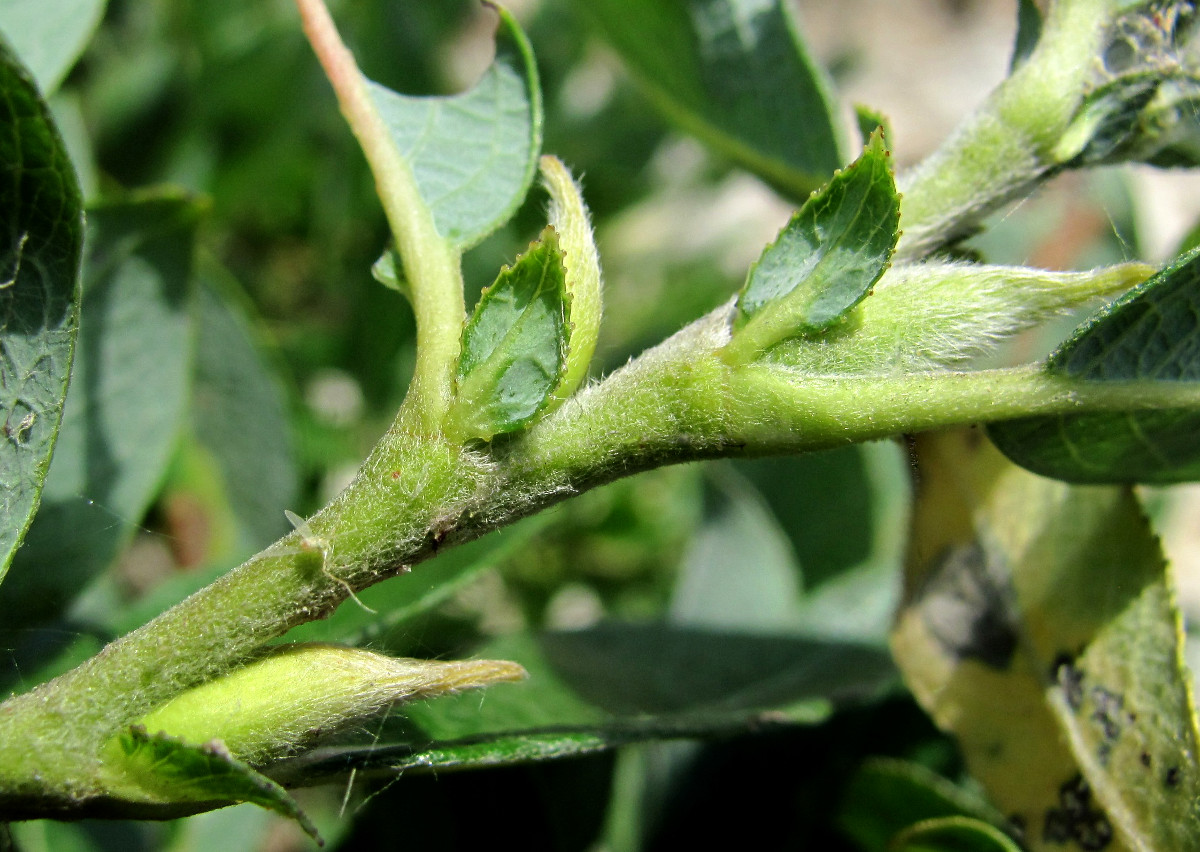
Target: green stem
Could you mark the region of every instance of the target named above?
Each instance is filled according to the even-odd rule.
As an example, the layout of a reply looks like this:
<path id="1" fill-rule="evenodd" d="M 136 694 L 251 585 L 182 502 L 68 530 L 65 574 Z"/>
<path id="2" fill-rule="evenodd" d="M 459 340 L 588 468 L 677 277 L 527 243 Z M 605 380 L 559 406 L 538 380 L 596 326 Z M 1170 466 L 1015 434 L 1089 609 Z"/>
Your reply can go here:
<path id="1" fill-rule="evenodd" d="M 108 803 L 100 748 L 115 732 L 184 690 L 235 667 L 259 647 L 295 625 L 327 615 L 347 594 L 399 573 L 445 546 L 475 538 L 582 490 L 647 468 L 702 458 L 815 450 L 915 431 L 1029 415 L 1200 406 L 1200 387 L 1193 383 L 1088 383 L 1050 376 L 1032 367 L 966 373 L 936 372 L 891 376 L 814 376 L 764 363 L 731 367 L 716 354 L 727 338 L 727 309 L 708 316 L 578 396 L 524 434 L 488 455 L 397 430 L 388 433 L 365 463 L 352 486 L 310 521 L 306 536 L 322 541 L 324 553 L 303 546 L 299 532 L 291 535 L 142 628 L 114 642 L 81 667 L 0 705 L 0 818 L 90 812 L 130 813 L 128 803 Z"/>
<path id="2" fill-rule="evenodd" d="M 323 0 L 297 0 L 306 33 L 336 93 L 341 111 L 359 142 L 371 168 L 408 281 L 417 327 L 417 359 L 414 377 L 398 423 L 403 428 L 418 434 L 436 435 L 451 397 L 453 369 L 458 357 L 460 336 L 465 313 L 460 261 L 457 251 L 437 232 L 433 216 L 421 196 L 412 169 L 394 143 L 351 53 L 343 44 Z"/>
<path id="3" fill-rule="evenodd" d="M 1060 0 L 1051 4 L 1040 39 L 1033 53 L 991 95 L 985 103 L 933 154 L 898 180 L 903 199 L 901 236 L 895 259 L 912 260 L 970 232 L 981 218 L 1006 203 L 1026 194 L 1059 165 L 1052 152 L 1096 76 L 1104 38 L 1120 8 L 1117 0 Z"/>

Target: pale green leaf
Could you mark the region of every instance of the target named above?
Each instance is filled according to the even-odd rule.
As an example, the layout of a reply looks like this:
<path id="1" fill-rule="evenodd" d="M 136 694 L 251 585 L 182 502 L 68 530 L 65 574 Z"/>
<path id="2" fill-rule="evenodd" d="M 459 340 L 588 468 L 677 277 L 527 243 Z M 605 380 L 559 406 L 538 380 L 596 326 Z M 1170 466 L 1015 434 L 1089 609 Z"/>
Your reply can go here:
<path id="1" fill-rule="evenodd" d="M 493 285 L 485 290 L 463 332 L 460 362 L 457 371 L 457 394 L 447 418 L 447 428 L 452 434 L 489 440 L 495 434 L 515 431 L 531 421 L 547 404 L 563 373 L 566 357 L 568 299 L 562 253 L 555 230 L 548 226 L 540 239 L 510 267 L 504 268 Z"/>
<path id="2" fill-rule="evenodd" d="M 445 97 L 417 97 L 401 95 L 375 83 L 369 83 L 371 96 L 395 143 L 410 164 L 423 199 L 432 212 L 438 233 L 460 249 L 474 245 L 510 218 L 528 191 L 535 172 L 542 139 L 541 93 L 532 51 L 525 36 L 510 13 L 497 6 L 500 18 L 494 63 L 475 86 L 463 94 Z"/>
<path id="3" fill-rule="evenodd" d="M 895 654 L 915 695 L 941 725 L 957 737 L 968 766 L 1001 811 L 1018 819 L 1033 852 L 1061 852 L 1064 844 L 1107 850 L 1191 849 L 1200 844 L 1200 773 L 1193 758 L 1200 746 L 1169 575 L 1156 540 L 1131 493 L 1120 488 L 1081 488 L 1035 476 L 1011 465 L 971 432 L 922 437 L 916 447 L 921 467 L 904 603 L 892 638 Z"/>
<path id="4" fill-rule="evenodd" d="M 1200 478 L 1200 444 L 1194 438 L 1200 430 L 1200 415 L 1192 410 L 1155 410 L 1030 418 L 995 424 L 989 428 L 989 436 L 1011 459 L 1037 473 L 1074 482 L 1180 482 Z M 1193 250 L 1084 324 L 1046 363 L 1047 372 L 1096 383 L 1146 382 L 1193 383 L 1200 381 L 1200 250 Z"/>
<path id="5" fill-rule="evenodd" d="M 811 59 L 801 37 L 793 4 L 779 0 L 660 0 L 651 4 L 634 0 L 577 0 L 578 9 L 595 23 L 663 111 L 690 132 L 793 197 L 802 199 L 843 162 L 839 149 L 837 111 L 831 101 L 823 74 Z"/>
<path id="6" fill-rule="evenodd" d="M 103 15 L 107 0 L 0 0 L 0 30 L 31 72 L 43 94 L 49 95 L 59 86 L 86 46 Z"/>
<path id="7" fill-rule="evenodd" d="M 78 325 L 79 271 L 83 237 L 82 204 L 76 178 L 60 136 L 30 77 L 14 58 L 0 45 L 0 155 L 4 168 L 0 173 L 0 417 L 4 421 L 0 442 L 0 518 L 0 581 L 4 576 L 38 506 L 59 429 Z"/>

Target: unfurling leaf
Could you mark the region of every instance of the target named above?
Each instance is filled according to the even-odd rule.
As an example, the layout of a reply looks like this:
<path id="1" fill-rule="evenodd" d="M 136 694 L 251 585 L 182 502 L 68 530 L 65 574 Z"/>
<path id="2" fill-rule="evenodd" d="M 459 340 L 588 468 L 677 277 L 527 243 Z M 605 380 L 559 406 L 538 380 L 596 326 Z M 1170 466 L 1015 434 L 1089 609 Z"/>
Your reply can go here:
<path id="1" fill-rule="evenodd" d="M 140 719 L 139 724 L 152 733 L 160 731 L 193 743 L 219 739 L 234 757 L 256 767 L 303 748 L 316 735 L 333 731 L 397 702 L 414 700 L 523 678 L 525 672 L 518 664 L 501 661 L 431 661 L 394 658 L 358 649 L 326 644 L 300 644 L 273 648 L 266 656 L 184 693 Z"/>
<path id="2" fill-rule="evenodd" d="M 563 374 L 566 361 L 568 298 L 563 254 L 555 228 L 548 226 L 539 240 L 510 267 L 503 269 L 494 284 L 485 290 L 463 332 L 460 361 L 457 372 L 457 394 L 448 414 L 445 429 L 455 439 L 478 438 L 489 440 L 497 434 L 515 431 L 530 422 L 546 407 Z"/>
<path id="3" fill-rule="evenodd" d="M 898 236 L 899 200 L 882 134 L 876 131 L 860 157 L 809 198 L 752 267 L 738 299 L 733 338 L 723 352 L 731 363 L 749 363 L 778 343 L 792 337 L 815 334 L 836 322 L 865 297 L 887 268 Z"/>
<path id="4" fill-rule="evenodd" d="M 431 211 L 439 234 L 460 249 L 471 247 L 509 219 L 527 193 L 536 168 L 542 137 L 542 113 L 541 94 L 531 46 L 513 17 L 501 7 L 491 4 L 500 15 L 495 62 L 473 88 L 459 95 L 444 97 L 418 97 L 402 95 L 370 81 L 370 95 L 391 136 L 393 143 L 411 166 L 421 197 Z"/>
<path id="5" fill-rule="evenodd" d="M 1200 479 L 1200 414 L 1195 408 L 1150 410 L 1027 418 L 995 424 L 989 428 L 989 435 L 1006 456 L 1035 472 L 1072 482 L 1176 482 Z M 1171 383 L 1196 387 L 1200 379 L 1200 250 L 1193 250 L 1084 324 L 1046 363 L 1047 373 L 1098 383 Z"/>
<path id="6" fill-rule="evenodd" d="M 562 251 L 566 277 L 565 284 L 569 305 L 566 365 L 549 406 L 553 407 L 570 396 L 585 378 L 597 341 L 602 311 L 602 284 L 600 266 L 587 209 L 577 185 L 564 165 L 556 157 L 544 156 L 541 160 L 542 177 L 551 199 L 549 219 L 557 234 Z"/>
<path id="7" fill-rule="evenodd" d="M 1023 827 L 1025 845 L 1033 852 L 1061 852 L 1064 848 L 1124 850 L 1193 849 L 1200 845 L 1200 773 L 1194 759 L 1200 745 L 1170 578 L 1156 540 L 1130 491 L 1118 488 L 1077 487 L 1032 475 L 1008 463 L 973 431 L 919 437 L 916 444 L 920 474 L 903 603 L 893 634 L 893 651 L 914 694 L 943 728 L 957 736 L 969 769 L 999 809 Z"/>

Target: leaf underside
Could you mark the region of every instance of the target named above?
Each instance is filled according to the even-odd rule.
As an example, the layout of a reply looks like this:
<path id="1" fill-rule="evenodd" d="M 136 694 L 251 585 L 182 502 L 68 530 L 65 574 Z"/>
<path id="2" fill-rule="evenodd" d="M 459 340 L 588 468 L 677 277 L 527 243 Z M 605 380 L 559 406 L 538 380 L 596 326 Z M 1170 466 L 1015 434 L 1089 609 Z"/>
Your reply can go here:
<path id="1" fill-rule="evenodd" d="M 0 417 L 3 421 L 0 449 L 0 511 L 4 521 L 0 534 L 0 581 L 4 576 L 36 510 L 59 429 L 78 325 L 79 269 L 83 238 L 82 205 L 76 177 L 62 141 L 30 76 L 0 43 L 0 162 L 5 166 L 0 172 Z"/>
<path id="2" fill-rule="evenodd" d="M 369 92 L 395 143 L 411 166 L 421 195 L 432 213 L 438 232 L 458 248 L 468 249 L 509 219 L 527 193 L 534 175 L 541 146 L 542 126 L 541 96 L 532 51 L 526 38 L 510 14 L 496 6 L 500 15 L 495 61 L 474 87 L 461 94 L 444 97 L 417 97 L 402 95 L 368 80 Z"/>
<path id="3" fill-rule="evenodd" d="M 0 30 L 29 69 L 39 88 L 47 96 L 55 91 L 86 46 L 103 15 L 107 0 L 0 0 Z"/>
<path id="4" fill-rule="evenodd" d="M 989 435 L 999 448 L 1014 461 L 1035 472 L 1077 483 L 1133 482 L 1166 483 L 1200 479 L 1200 413 L 1189 410 L 1156 410 L 1027 418 L 991 425 Z M 1086 323 L 1046 362 L 1046 371 L 1080 380 L 1100 382 L 1200 382 L 1200 249 L 1185 255 Z"/>

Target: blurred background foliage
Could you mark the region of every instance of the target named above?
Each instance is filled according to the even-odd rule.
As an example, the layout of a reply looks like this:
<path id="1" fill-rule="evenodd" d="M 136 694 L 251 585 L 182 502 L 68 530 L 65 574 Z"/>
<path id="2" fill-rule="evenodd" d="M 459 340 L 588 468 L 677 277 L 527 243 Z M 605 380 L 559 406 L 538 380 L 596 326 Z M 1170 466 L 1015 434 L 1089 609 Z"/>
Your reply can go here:
<path id="1" fill-rule="evenodd" d="M 827 698 L 799 724 L 738 723 L 712 741 L 676 739 L 542 763 L 401 777 L 300 791 L 332 848 L 466 849 L 514 834 L 527 850 L 712 848 L 722 844 L 838 850 L 881 850 L 891 832 L 918 819 L 980 808 L 953 749 L 907 697 L 884 659 L 908 509 L 908 458 L 898 442 L 788 459 L 736 461 L 659 470 L 586 494 L 459 556 L 449 555 L 363 595 L 380 617 L 351 608 L 287 638 L 354 640 L 401 655 L 470 656 L 508 636 L 540 635 L 548 662 L 565 679 L 590 646 L 608 625 L 673 627 L 855 647 L 870 655 L 850 700 Z M 201 199 L 188 316 L 187 404 L 166 428 L 168 462 L 145 475 L 144 498 L 117 505 L 86 483 L 50 497 L 98 517 L 109 542 L 74 586 L 79 595 L 19 619 L 0 632 L 0 686 L 24 688 L 88 654 L 285 532 L 284 508 L 308 515 L 339 489 L 393 417 L 413 363 L 413 319 L 401 296 L 373 281 L 369 269 L 388 239 L 371 178 L 286 0 L 110 0 L 95 38 L 52 102 L 93 202 L 165 186 Z M 568 2 L 512 3 L 537 53 L 547 109 L 545 147 L 581 175 L 605 263 L 606 313 L 594 374 L 606 372 L 728 298 L 792 204 L 666 124 Z M 908 48 L 885 4 L 805 1 L 799 11 L 847 103 L 864 96 L 895 120 L 897 161 L 911 164 L 1004 73 L 1016 16 L 1004 3 L 922 1 Z M 1191 223 L 1145 226 L 1145 188 L 1125 171 L 1075 174 L 1004 215 L 972 245 L 990 260 L 1071 269 L 1164 251 Z M 367 76 L 405 93 L 443 94 L 467 86 L 488 62 L 493 17 L 473 0 L 341 0 L 330 5 Z M 299 830 L 249 805 L 174 823 L 29 823 L 13 830 L 20 849 L 307 849 Z M 464 258 L 469 302 L 544 224 L 545 196 L 536 189 L 514 219 Z M 638 684 L 662 648 L 651 638 L 612 646 L 578 677 L 609 679 L 649 706 Z M 1161 501 L 1167 531 L 1195 527 L 1194 500 Z M 1016 341 L 1015 356 L 1033 358 L 1056 340 L 1055 330 Z M 905 101 L 880 80 L 917 77 Z M 861 18 L 857 42 L 835 25 L 852 14 Z M 389 739 L 381 727 L 351 732 L 361 743 Z M 468 699 L 474 707 L 504 706 L 499 694 Z"/>

